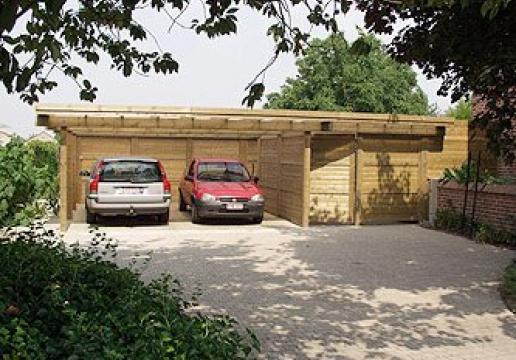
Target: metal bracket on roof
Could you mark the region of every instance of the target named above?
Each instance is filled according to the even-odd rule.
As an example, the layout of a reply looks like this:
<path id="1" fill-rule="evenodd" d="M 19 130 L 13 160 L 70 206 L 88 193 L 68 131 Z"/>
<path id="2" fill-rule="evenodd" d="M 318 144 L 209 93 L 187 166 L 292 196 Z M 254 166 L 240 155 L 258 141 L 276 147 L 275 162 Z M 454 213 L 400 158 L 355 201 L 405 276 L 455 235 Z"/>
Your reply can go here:
<path id="1" fill-rule="evenodd" d="M 321 127 L 321 131 L 333 131 L 333 122 L 329 121 L 323 121 L 320 123 Z"/>
<path id="2" fill-rule="evenodd" d="M 45 114 L 38 114 L 37 117 L 37 126 L 43 126 L 48 127 L 49 123 L 49 119 L 50 119 L 49 115 Z"/>

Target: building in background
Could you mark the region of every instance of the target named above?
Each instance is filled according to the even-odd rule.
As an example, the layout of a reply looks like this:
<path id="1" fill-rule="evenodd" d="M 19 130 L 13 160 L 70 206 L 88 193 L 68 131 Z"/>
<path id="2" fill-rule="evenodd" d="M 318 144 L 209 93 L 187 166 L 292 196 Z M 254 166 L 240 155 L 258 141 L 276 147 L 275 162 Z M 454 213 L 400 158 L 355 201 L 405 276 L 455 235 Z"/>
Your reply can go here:
<path id="1" fill-rule="evenodd" d="M 0 146 L 4 146 L 10 141 L 13 136 L 13 132 L 8 129 L 0 126 Z"/>
<path id="2" fill-rule="evenodd" d="M 47 130 L 43 130 L 39 132 L 30 136 L 27 140 L 29 142 L 34 141 L 53 142 L 57 141 L 54 133 Z"/>

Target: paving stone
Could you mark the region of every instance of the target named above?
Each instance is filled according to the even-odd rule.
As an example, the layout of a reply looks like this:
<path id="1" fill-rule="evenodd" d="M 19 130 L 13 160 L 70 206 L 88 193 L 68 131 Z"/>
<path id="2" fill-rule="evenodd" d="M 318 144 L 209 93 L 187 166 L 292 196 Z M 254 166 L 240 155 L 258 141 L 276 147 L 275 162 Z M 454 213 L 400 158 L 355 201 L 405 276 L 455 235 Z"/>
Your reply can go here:
<path id="1" fill-rule="evenodd" d="M 466 239 L 410 225 L 347 227 L 328 226 L 302 229 L 281 221 L 267 221 L 262 225 L 190 225 L 186 223 L 175 223 L 168 226 L 142 226 L 130 228 L 122 226 L 108 226 L 101 228 L 120 241 L 121 259 L 128 259 L 132 254 L 153 251 L 152 260 L 143 273 L 147 280 L 167 271 L 179 279 L 189 291 L 199 284 L 204 292 L 200 299 L 203 311 L 222 311 L 233 315 L 243 324 L 253 329 L 262 341 L 264 359 L 481 359 L 516 359 L 516 317 L 506 309 L 497 292 L 498 280 L 502 269 L 516 256 L 515 252 L 473 242 Z M 74 223 L 66 235 L 67 241 L 84 240 L 88 237 L 86 225 Z"/>

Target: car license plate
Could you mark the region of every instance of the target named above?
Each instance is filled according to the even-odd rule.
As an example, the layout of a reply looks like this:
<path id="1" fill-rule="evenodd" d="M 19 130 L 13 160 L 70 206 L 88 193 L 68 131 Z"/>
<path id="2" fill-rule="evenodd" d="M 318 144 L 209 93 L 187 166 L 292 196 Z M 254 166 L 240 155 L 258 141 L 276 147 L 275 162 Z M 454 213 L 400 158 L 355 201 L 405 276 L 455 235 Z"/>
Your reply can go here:
<path id="1" fill-rule="evenodd" d="M 229 210 L 242 210 L 244 209 L 244 205 L 241 203 L 230 203 L 226 204 L 226 209 Z"/>
<path id="2" fill-rule="evenodd" d="M 121 188 L 120 191 L 121 194 L 128 195 L 134 195 L 141 194 L 143 189 L 137 188 Z"/>

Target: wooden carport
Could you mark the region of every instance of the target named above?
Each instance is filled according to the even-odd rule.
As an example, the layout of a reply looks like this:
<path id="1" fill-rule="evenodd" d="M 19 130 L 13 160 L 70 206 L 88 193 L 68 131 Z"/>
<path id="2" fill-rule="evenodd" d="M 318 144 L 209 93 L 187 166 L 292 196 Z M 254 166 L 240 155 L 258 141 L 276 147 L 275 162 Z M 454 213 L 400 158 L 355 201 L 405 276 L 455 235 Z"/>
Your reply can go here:
<path id="1" fill-rule="evenodd" d="M 323 112 L 315 111 L 219 109 L 151 106 L 37 105 L 37 124 L 61 132 L 63 140 L 61 147 L 61 225 L 66 227 L 77 205 L 84 201 L 83 184 L 78 175 L 80 170 L 89 168 L 94 161 L 102 156 L 125 155 L 152 156 L 162 160 L 176 187 L 186 163 L 194 156 L 215 156 L 238 157 L 259 176 L 266 196 L 267 211 L 303 226 L 313 223 L 379 223 L 422 219 L 425 215 L 428 178 L 439 177 L 445 168 L 460 165 L 467 156 L 467 122 L 457 122 L 450 118 L 384 114 Z"/>

